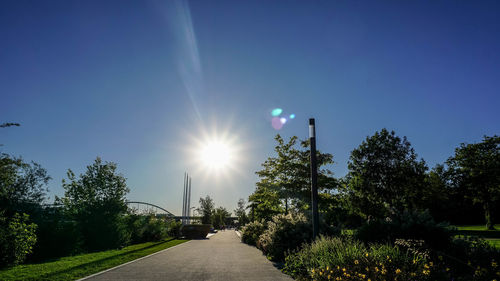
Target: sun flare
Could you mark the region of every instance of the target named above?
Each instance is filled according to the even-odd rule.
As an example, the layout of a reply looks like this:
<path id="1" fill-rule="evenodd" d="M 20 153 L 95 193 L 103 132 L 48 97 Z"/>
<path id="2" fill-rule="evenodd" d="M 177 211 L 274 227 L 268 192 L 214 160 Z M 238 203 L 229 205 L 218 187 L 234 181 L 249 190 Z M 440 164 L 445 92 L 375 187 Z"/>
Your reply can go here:
<path id="1" fill-rule="evenodd" d="M 232 156 L 231 148 L 228 144 L 221 141 L 211 141 L 206 143 L 201 147 L 200 152 L 201 162 L 207 167 L 211 169 L 221 169 L 225 168 L 230 164 Z"/>

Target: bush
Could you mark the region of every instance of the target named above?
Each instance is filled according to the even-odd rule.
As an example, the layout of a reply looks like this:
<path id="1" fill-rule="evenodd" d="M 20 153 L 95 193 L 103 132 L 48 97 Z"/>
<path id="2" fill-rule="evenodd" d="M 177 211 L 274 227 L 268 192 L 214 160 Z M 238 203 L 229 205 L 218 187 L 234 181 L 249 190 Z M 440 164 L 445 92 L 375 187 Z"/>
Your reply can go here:
<path id="1" fill-rule="evenodd" d="M 182 223 L 180 221 L 170 220 L 167 225 L 168 228 L 167 233 L 169 237 L 179 237 L 180 235 L 180 228 L 182 227 Z"/>
<path id="2" fill-rule="evenodd" d="M 500 249 L 496 248 L 492 246 L 482 239 L 471 237 L 467 237 L 463 238 L 454 238 L 451 243 L 450 247 L 444 253 L 440 252 L 435 253 L 434 258 L 443 268 L 445 267 L 450 269 L 448 275 L 452 276 L 454 280 L 466 281 L 467 280 L 496 280 L 500 279 L 500 269 L 499 265 L 500 257 Z"/>
<path id="3" fill-rule="evenodd" d="M 2 215 L 0 217 L 0 267 L 8 265 L 16 265 L 23 262 L 28 254 L 30 254 L 37 240 L 35 232 L 37 227 L 37 225 L 33 223 L 29 223 L 29 216 L 25 214 L 20 215 L 16 212 L 12 218 L 7 218 Z"/>
<path id="4" fill-rule="evenodd" d="M 374 244 L 367 246 L 363 243 L 357 240 L 347 238 L 327 237 L 322 237 L 311 244 L 305 244 L 301 250 L 287 256 L 285 260 L 284 272 L 299 280 L 374 280 L 431 280 L 431 274 L 430 267 L 425 259 L 410 252 L 388 244 Z"/>
<path id="5" fill-rule="evenodd" d="M 285 254 L 287 251 L 296 249 L 301 246 L 302 243 L 310 241 L 312 237 L 312 231 L 311 226 L 304 215 L 297 213 L 299 214 L 278 215 L 274 216 L 270 222 L 268 222 L 268 227 L 260 237 L 258 241 L 258 247 L 272 260 L 279 261 L 284 259 Z"/>
<path id="6" fill-rule="evenodd" d="M 152 214 L 147 215 L 129 214 L 126 219 L 128 228 L 130 233 L 130 239 L 132 244 L 141 243 L 151 241 L 159 241 L 166 238 L 166 237 L 170 236 L 169 227 L 170 229 L 170 224 L 167 220 L 162 218 L 158 218 Z"/>
<path id="7" fill-rule="evenodd" d="M 36 222 L 38 226 L 37 231 L 37 242 L 33 250 L 33 254 L 28 257 L 28 262 L 38 262 L 52 258 L 74 255 L 82 252 L 82 238 L 75 221 L 65 219 L 65 218 L 56 214 L 54 215 L 48 215 L 42 220 L 37 220 Z"/>
<path id="8" fill-rule="evenodd" d="M 242 234 L 241 238 L 242 242 L 243 242 L 250 245 L 256 246 L 259 239 L 266 229 L 266 225 L 262 222 L 255 221 L 253 222 L 247 223 L 242 229 Z"/>
<path id="9" fill-rule="evenodd" d="M 428 212 L 417 212 L 405 212 L 393 216 L 384 220 L 380 219 L 368 222 L 363 225 L 355 231 L 355 237 L 360 240 L 367 242 L 375 242 L 394 243 L 398 238 L 409 239 L 424 240 L 427 246 L 433 249 L 445 249 L 451 243 L 452 231 L 447 224 L 435 222 Z"/>

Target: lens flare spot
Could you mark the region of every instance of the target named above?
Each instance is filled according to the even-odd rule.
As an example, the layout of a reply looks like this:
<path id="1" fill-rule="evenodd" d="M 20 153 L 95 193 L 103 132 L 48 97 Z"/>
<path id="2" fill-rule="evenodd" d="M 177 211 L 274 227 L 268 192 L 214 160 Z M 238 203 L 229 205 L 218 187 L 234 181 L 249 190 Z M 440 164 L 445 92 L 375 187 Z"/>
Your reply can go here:
<path id="1" fill-rule="evenodd" d="M 284 124 L 288 121 L 287 120 L 285 117 L 281 117 L 280 120 L 281 123 Z"/>
<path id="2" fill-rule="evenodd" d="M 280 130 L 283 126 L 283 124 L 280 119 L 279 117 L 273 117 L 271 120 L 272 127 L 276 130 Z"/>
<path id="3" fill-rule="evenodd" d="M 291 114 L 289 117 L 290 119 L 294 119 L 295 118 L 295 114 Z"/>
<path id="4" fill-rule="evenodd" d="M 275 117 L 279 116 L 283 111 L 281 108 L 276 108 L 272 110 L 271 113 L 272 116 Z"/>

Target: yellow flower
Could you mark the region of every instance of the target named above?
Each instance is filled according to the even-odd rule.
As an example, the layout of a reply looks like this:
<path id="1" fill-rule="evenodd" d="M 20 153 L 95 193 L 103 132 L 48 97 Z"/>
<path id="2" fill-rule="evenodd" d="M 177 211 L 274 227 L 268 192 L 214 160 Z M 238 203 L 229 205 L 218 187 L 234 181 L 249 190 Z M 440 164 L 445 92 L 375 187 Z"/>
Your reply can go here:
<path id="1" fill-rule="evenodd" d="M 499 265 L 493 260 L 492 260 L 491 265 L 494 269 L 495 268 Z"/>
<path id="2" fill-rule="evenodd" d="M 331 275 L 327 275 L 329 276 L 326 278 L 331 279 Z"/>
<path id="3" fill-rule="evenodd" d="M 370 271 L 369 268 L 370 267 L 365 267 L 365 269 L 368 273 Z"/>
<path id="4" fill-rule="evenodd" d="M 417 274 L 415 272 L 411 272 L 410 276 L 411 274 L 411 277 L 415 277 Z"/>
<path id="5" fill-rule="evenodd" d="M 432 261 L 429 263 L 430 267 L 433 267 L 433 262 Z"/>
<path id="6" fill-rule="evenodd" d="M 413 260 L 413 264 L 416 264 L 416 260 L 414 258 Z"/>
<path id="7" fill-rule="evenodd" d="M 379 270 L 379 268 L 377 267 L 375 267 L 375 272 L 378 272 Z"/>
<path id="8" fill-rule="evenodd" d="M 430 273 L 430 271 L 428 270 L 424 270 L 421 272 L 425 275 L 429 275 Z"/>
<path id="9" fill-rule="evenodd" d="M 401 270 L 400 269 L 396 269 L 395 273 L 398 274 L 402 273 L 401 272 Z"/>
<path id="10" fill-rule="evenodd" d="M 358 262 L 357 258 L 354 262 L 356 265 L 359 264 L 359 260 Z"/>
<path id="11" fill-rule="evenodd" d="M 365 257 L 368 257 L 370 255 L 367 253 L 365 253 Z"/>
<path id="12" fill-rule="evenodd" d="M 327 272 L 329 270 L 329 266 L 327 266 L 326 268 Z"/>
<path id="13" fill-rule="evenodd" d="M 447 267 L 446 270 L 447 272 L 450 271 L 450 268 Z"/>
<path id="14" fill-rule="evenodd" d="M 342 272 L 343 270 L 345 273 L 346 269 L 347 268 L 342 268 Z"/>

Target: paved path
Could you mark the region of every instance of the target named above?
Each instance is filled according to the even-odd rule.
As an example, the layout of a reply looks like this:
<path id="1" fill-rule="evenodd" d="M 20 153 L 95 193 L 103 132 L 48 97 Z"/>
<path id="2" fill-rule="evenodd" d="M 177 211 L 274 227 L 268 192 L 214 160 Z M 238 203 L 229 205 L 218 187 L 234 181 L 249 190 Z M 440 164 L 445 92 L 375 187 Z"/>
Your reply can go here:
<path id="1" fill-rule="evenodd" d="M 275 268 L 271 262 L 257 249 L 240 242 L 239 238 L 233 230 L 220 232 L 208 239 L 190 241 L 171 248 L 152 256 L 100 274 L 85 280 L 203 280 L 222 280 L 226 281 L 237 280 L 293 280 Z"/>

